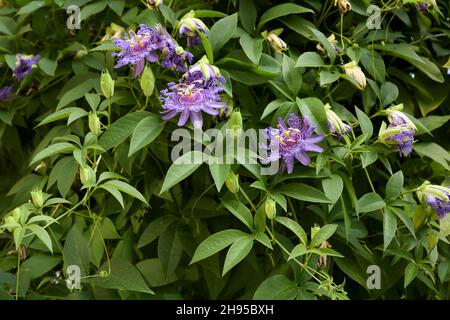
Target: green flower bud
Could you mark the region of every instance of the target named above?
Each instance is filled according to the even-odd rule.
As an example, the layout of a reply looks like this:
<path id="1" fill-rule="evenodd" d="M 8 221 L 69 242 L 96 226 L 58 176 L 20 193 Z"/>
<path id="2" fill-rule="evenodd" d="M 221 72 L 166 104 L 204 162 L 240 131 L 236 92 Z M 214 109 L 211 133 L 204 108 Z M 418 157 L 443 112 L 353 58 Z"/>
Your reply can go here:
<path id="1" fill-rule="evenodd" d="M 101 123 L 99 118 L 96 113 L 89 112 L 88 122 L 89 128 L 92 133 L 97 136 L 102 132 L 101 129 Z"/>
<path id="2" fill-rule="evenodd" d="M 96 179 L 95 173 L 93 169 L 91 167 L 87 166 L 85 167 L 81 167 L 80 170 L 80 179 L 83 185 L 83 187 L 87 188 L 92 186 L 95 185 Z"/>
<path id="3" fill-rule="evenodd" d="M 315 226 L 311 228 L 311 239 L 313 239 L 317 233 L 321 228 L 317 225 L 313 225 Z"/>
<path id="4" fill-rule="evenodd" d="M 101 90 L 104 96 L 109 99 L 110 98 L 114 95 L 114 79 L 113 81 L 108 71 L 106 70 L 105 69 L 102 73 L 100 80 Z"/>
<path id="5" fill-rule="evenodd" d="M 109 274 L 107 271 L 103 270 L 101 271 L 100 271 L 99 275 L 102 277 L 107 277 Z"/>
<path id="6" fill-rule="evenodd" d="M 272 220 L 275 218 L 276 214 L 276 202 L 270 197 L 268 197 L 265 202 L 264 204 L 264 208 L 266 215 L 268 219 Z"/>
<path id="7" fill-rule="evenodd" d="M 235 193 L 239 192 L 240 187 L 239 186 L 239 175 L 235 174 L 231 169 L 225 181 L 225 183 L 230 192 Z"/>
<path id="8" fill-rule="evenodd" d="M 145 66 L 145 67 L 141 76 L 139 80 L 140 85 L 143 92 L 146 97 L 150 97 L 153 93 L 155 84 L 155 79 L 154 75 L 150 66 Z"/>
<path id="9" fill-rule="evenodd" d="M 31 191 L 31 195 L 32 201 L 36 208 L 40 208 L 43 206 L 44 202 L 44 200 L 42 190 L 36 190 L 38 189 Z"/>
<path id="10" fill-rule="evenodd" d="M 242 116 L 239 110 L 234 110 L 231 115 L 229 122 L 228 120 L 229 128 L 231 131 L 231 136 L 235 139 L 239 136 L 240 132 L 243 128 L 243 123 Z"/>
<path id="11" fill-rule="evenodd" d="M 364 90 L 366 86 L 366 79 L 365 75 L 361 69 L 354 60 L 348 63 L 343 66 L 345 73 L 345 74 L 355 80 L 360 90 Z"/>

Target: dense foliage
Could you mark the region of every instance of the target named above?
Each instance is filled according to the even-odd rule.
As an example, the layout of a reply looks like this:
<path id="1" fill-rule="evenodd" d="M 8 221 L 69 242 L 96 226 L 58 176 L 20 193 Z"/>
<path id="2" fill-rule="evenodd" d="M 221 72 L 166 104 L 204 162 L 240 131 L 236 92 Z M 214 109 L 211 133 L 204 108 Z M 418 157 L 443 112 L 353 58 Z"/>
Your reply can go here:
<path id="1" fill-rule="evenodd" d="M 161 0 L 151 1 L 99 0 L 4 0 L 0 2 L 0 260 L 0 299 L 367 299 L 450 299 L 450 183 L 449 172 L 450 6 L 448 1 L 389 0 L 385 1 L 353 0 L 300 1 L 276 0 Z M 225 155 L 219 151 L 221 142 L 227 146 Z M 252 148 L 252 131 L 259 138 Z"/>

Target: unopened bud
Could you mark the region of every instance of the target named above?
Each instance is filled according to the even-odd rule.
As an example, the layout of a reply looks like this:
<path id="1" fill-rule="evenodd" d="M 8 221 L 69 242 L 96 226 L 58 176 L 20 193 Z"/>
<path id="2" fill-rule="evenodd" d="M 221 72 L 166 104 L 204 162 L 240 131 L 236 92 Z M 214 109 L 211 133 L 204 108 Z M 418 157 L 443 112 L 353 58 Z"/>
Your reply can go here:
<path id="1" fill-rule="evenodd" d="M 344 65 L 344 70 L 346 75 L 350 77 L 354 80 L 356 81 L 357 85 L 360 90 L 364 90 L 366 86 L 366 79 L 365 75 L 361 69 L 354 60 Z"/>
<path id="2" fill-rule="evenodd" d="M 89 128 L 92 133 L 97 136 L 102 132 L 101 129 L 101 123 L 99 118 L 96 113 L 89 112 L 88 122 Z"/>
<path id="3" fill-rule="evenodd" d="M 317 233 L 321 228 L 317 225 L 313 225 L 315 226 L 311 228 L 311 239 L 313 239 Z"/>
<path id="4" fill-rule="evenodd" d="M 272 220 L 275 218 L 276 214 L 276 202 L 270 197 L 268 197 L 265 202 L 264 204 L 264 208 L 266 215 L 268 219 Z"/>
<path id="5" fill-rule="evenodd" d="M 113 81 L 108 71 L 106 70 L 105 69 L 102 73 L 100 80 L 101 90 L 104 96 L 109 99 L 110 98 L 114 95 L 114 79 Z"/>
<path id="6" fill-rule="evenodd" d="M 239 186 L 239 175 L 235 174 L 231 169 L 225 181 L 225 183 L 230 192 L 235 193 L 239 192 L 240 187 Z"/>
<path id="7" fill-rule="evenodd" d="M 141 76 L 139 80 L 140 85 L 143 92 L 146 97 L 150 97 L 153 93 L 155 84 L 155 79 L 154 75 L 150 66 L 145 66 L 145 67 Z"/>
<path id="8" fill-rule="evenodd" d="M 239 136 L 240 132 L 243 128 L 243 123 L 242 116 L 239 110 L 234 110 L 231 115 L 230 119 L 228 123 L 229 124 L 229 128 L 231 131 L 231 136 L 235 139 Z"/>
<path id="9" fill-rule="evenodd" d="M 92 186 L 95 185 L 96 179 L 94 170 L 91 167 L 87 166 L 85 167 L 81 167 L 80 170 L 80 179 L 84 187 L 87 188 Z"/>
<path id="10" fill-rule="evenodd" d="M 163 0 L 146 0 L 147 7 L 151 9 L 156 9 L 154 8 L 158 9 L 163 3 Z"/>
<path id="11" fill-rule="evenodd" d="M 40 208 L 42 207 L 44 202 L 42 190 L 36 190 L 38 189 L 31 191 L 31 195 L 32 201 L 36 208 Z"/>

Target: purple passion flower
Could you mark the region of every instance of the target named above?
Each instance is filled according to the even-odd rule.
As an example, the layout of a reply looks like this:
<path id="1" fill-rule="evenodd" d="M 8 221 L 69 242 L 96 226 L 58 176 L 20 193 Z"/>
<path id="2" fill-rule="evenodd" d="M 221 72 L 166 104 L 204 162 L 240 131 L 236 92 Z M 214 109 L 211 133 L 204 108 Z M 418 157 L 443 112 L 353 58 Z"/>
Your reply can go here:
<path id="1" fill-rule="evenodd" d="M 29 55 L 17 54 L 16 57 L 16 65 L 13 71 L 15 76 L 16 77 L 18 81 L 20 81 L 26 76 L 31 73 L 32 69 L 33 69 L 40 59 L 40 55 Z"/>
<path id="2" fill-rule="evenodd" d="M 442 220 L 450 211 L 450 188 L 438 185 L 432 185 L 427 181 L 418 189 L 417 194 L 420 200 L 433 208 Z"/>
<path id="3" fill-rule="evenodd" d="M 433 5 L 427 2 L 424 2 L 417 5 L 417 7 L 418 11 L 423 13 L 427 12 L 434 7 L 433 6 Z"/>
<path id="4" fill-rule="evenodd" d="M 12 95 L 13 87 L 9 85 L 2 88 L 0 88 L 0 101 L 8 100 L 8 99 L 12 98 Z"/>
<path id="5" fill-rule="evenodd" d="M 194 11 L 191 11 L 183 17 L 178 24 L 180 37 L 187 37 L 187 46 L 190 47 L 202 44 L 199 34 L 200 33 L 206 34 L 209 30 L 207 26 L 199 19 L 195 17 Z"/>
<path id="6" fill-rule="evenodd" d="M 225 78 L 220 74 L 220 70 L 215 66 L 210 64 L 208 58 L 204 56 L 194 65 L 189 67 L 189 70 L 182 76 L 188 83 L 200 82 L 204 87 L 222 86 L 225 82 Z"/>
<path id="7" fill-rule="evenodd" d="M 386 129 L 386 125 L 387 124 L 383 123 L 380 129 L 379 137 L 382 142 L 388 145 L 393 145 L 397 147 L 400 153 L 400 156 L 409 156 L 412 152 L 414 140 L 414 136 L 417 129 L 413 122 L 401 111 L 403 108 L 402 104 L 392 107 L 386 110 L 390 124 Z"/>
<path id="8" fill-rule="evenodd" d="M 160 56 L 163 60 L 162 63 L 163 67 L 174 69 L 184 72 L 187 70 L 186 64 L 186 60 L 191 61 L 193 57 L 189 52 L 185 52 L 183 48 L 179 47 L 164 28 L 159 25 L 153 28 L 141 24 L 137 33 L 132 31 L 123 38 L 116 38 L 113 40 L 115 44 L 122 51 L 113 53 L 113 55 L 119 58 L 115 68 L 119 68 L 125 65 L 129 64 L 134 66 L 133 75 L 133 79 L 142 73 L 146 61 L 153 63 L 159 60 Z"/>
<path id="9" fill-rule="evenodd" d="M 223 91 L 223 85 L 220 81 L 206 85 L 206 79 L 199 79 L 195 80 L 182 78 L 178 84 L 172 82 L 168 84 L 168 89 L 162 90 L 160 98 L 164 111 L 160 112 L 165 114 L 162 119 L 167 120 L 172 118 L 180 114 L 178 125 L 183 126 L 190 119 L 196 129 L 201 129 L 203 124 L 202 112 L 215 116 L 220 115 L 218 110 L 227 106 L 222 102 L 219 93 Z"/>
<path id="10" fill-rule="evenodd" d="M 292 173 L 295 160 L 296 159 L 303 165 L 308 166 L 311 161 L 307 152 L 316 152 L 320 153 L 324 151 L 321 147 L 314 144 L 323 140 L 325 135 L 312 135 L 315 129 L 314 125 L 310 123 L 307 117 L 300 118 L 294 114 L 290 114 L 286 125 L 282 118 L 279 118 L 277 128 L 270 127 L 265 129 L 265 135 L 268 140 L 269 138 L 269 145 L 262 148 L 267 148 L 270 153 L 268 157 L 263 160 L 263 163 L 267 163 L 279 160 L 280 158 L 284 161 L 281 166 L 282 170 L 287 167 L 288 174 Z"/>

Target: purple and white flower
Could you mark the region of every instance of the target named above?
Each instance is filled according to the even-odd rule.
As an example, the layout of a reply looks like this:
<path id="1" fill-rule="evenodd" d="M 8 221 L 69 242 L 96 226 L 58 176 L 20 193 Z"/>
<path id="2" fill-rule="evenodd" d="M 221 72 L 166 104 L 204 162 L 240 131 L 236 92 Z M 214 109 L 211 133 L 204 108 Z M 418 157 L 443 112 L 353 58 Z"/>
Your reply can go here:
<path id="1" fill-rule="evenodd" d="M 125 65 L 129 64 L 134 66 L 133 75 L 133 79 L 142 73 L 146 61 L 153 63 L 162 58 L 162 66 L 168 68 L 183 72 L 187 71 L 187 61 L 191 62 L 193 55 L 180 47 L 163 27 L 159 25 L 153 28 L 141 24 L 137 33 L 132 31 L 123 38 L 117 38 L 113 40 L 115 44 L 122 51 L 113 53 L 113 55 L 119 58 L 115 68 L 119 68 Z"/>
<path id="2" fill-rule="evenodd" d="M 195 14 L 193 10 L 192 10 L 183 17 L 178 24 L 180 37 L 187 37 L 187 46 L 190 47 L 202 44 L 199 34 L 200 33 L 206 34 L 209 30 L 207 26 L 206 26 L 201 19 L 195 18 Z"/>
<path id="3" fill-rule="evenodd" d="M 40 59 L 40 55 L 29 55 L 17 54 L 16 57 L 16 65 L 13 71 L 14 75 L 17 79 L 19 81 L 20 81 L 26 76 L 31 73 L 32 70 L 36 65 Z"/>
<path id="4" fill-rule="evenodd" d="M 440 219 L 443 219 L 450 211 L 450 188 L 444 186 L 429 184 L 431 183 L 427 181 L 418 189 L 417 194 L 420 201 L 425 203 L 433 208 L 439 216 Z"/>
<path id="5" fill-rule="evenodd" d="M 297 159 L 301 164 L 306 166 L 310 164 L 311 160 L 307 152 L 316 152 L 320 153 L 324 151 L 323 148 L 315 144 L 324 139 L 324 135 L 313 135 L 315 129 L 314 125 L 310 123 L 307 117 L 300 118 L 294 114 L 290 114 L 286 125 L 281 116 L 278 120 L 278 124 L 277 128 L 270 127 L 265 129 L 265 135 L 269 142 L 268 146 L 262 146 L 260 147 L 268 150 L 270 155 L 261 161 L 264 163 L 268 163 L 282 159 L 282 171 L 286 166 L 289 175 L 293 170 L 295 159 Z"/>
<path id="6" fill-rule="evenodd" d="M 402 112 L 403 108 L 402 104 L 389 108 L 386 111 L 390 124 L 386 127 L 384 121 L 380 129 L 379 136 L 380 141 L 388 145 L 393 145 L 397 147 L 400 153 L 400 156 L 409 156 L 411 153 L 413 148 L 414 138 L 417 129 L 413 122 Z"/>
<path id="7" fill-rule="evenodd" d="M 218 77 L 207 80 L 203 77 L 201 72 L 192 72 L 182 78 L 178 84 L 170 82 L 167 89 L 162 90 L 160 98 L 164 111 L 160 112 L 165 114 L 162 119 L 167 120 L 179 115 L 178 126 L 184 126 L 189 118 L 196 129 L 201 129 L 203 124 L 203 119 L 202 112 L 215 116 L 219 115 L 219 110 L 227 105 L 221 102 L 220 92 L 224 90 L 223 86 L 224 80 Z"/>

